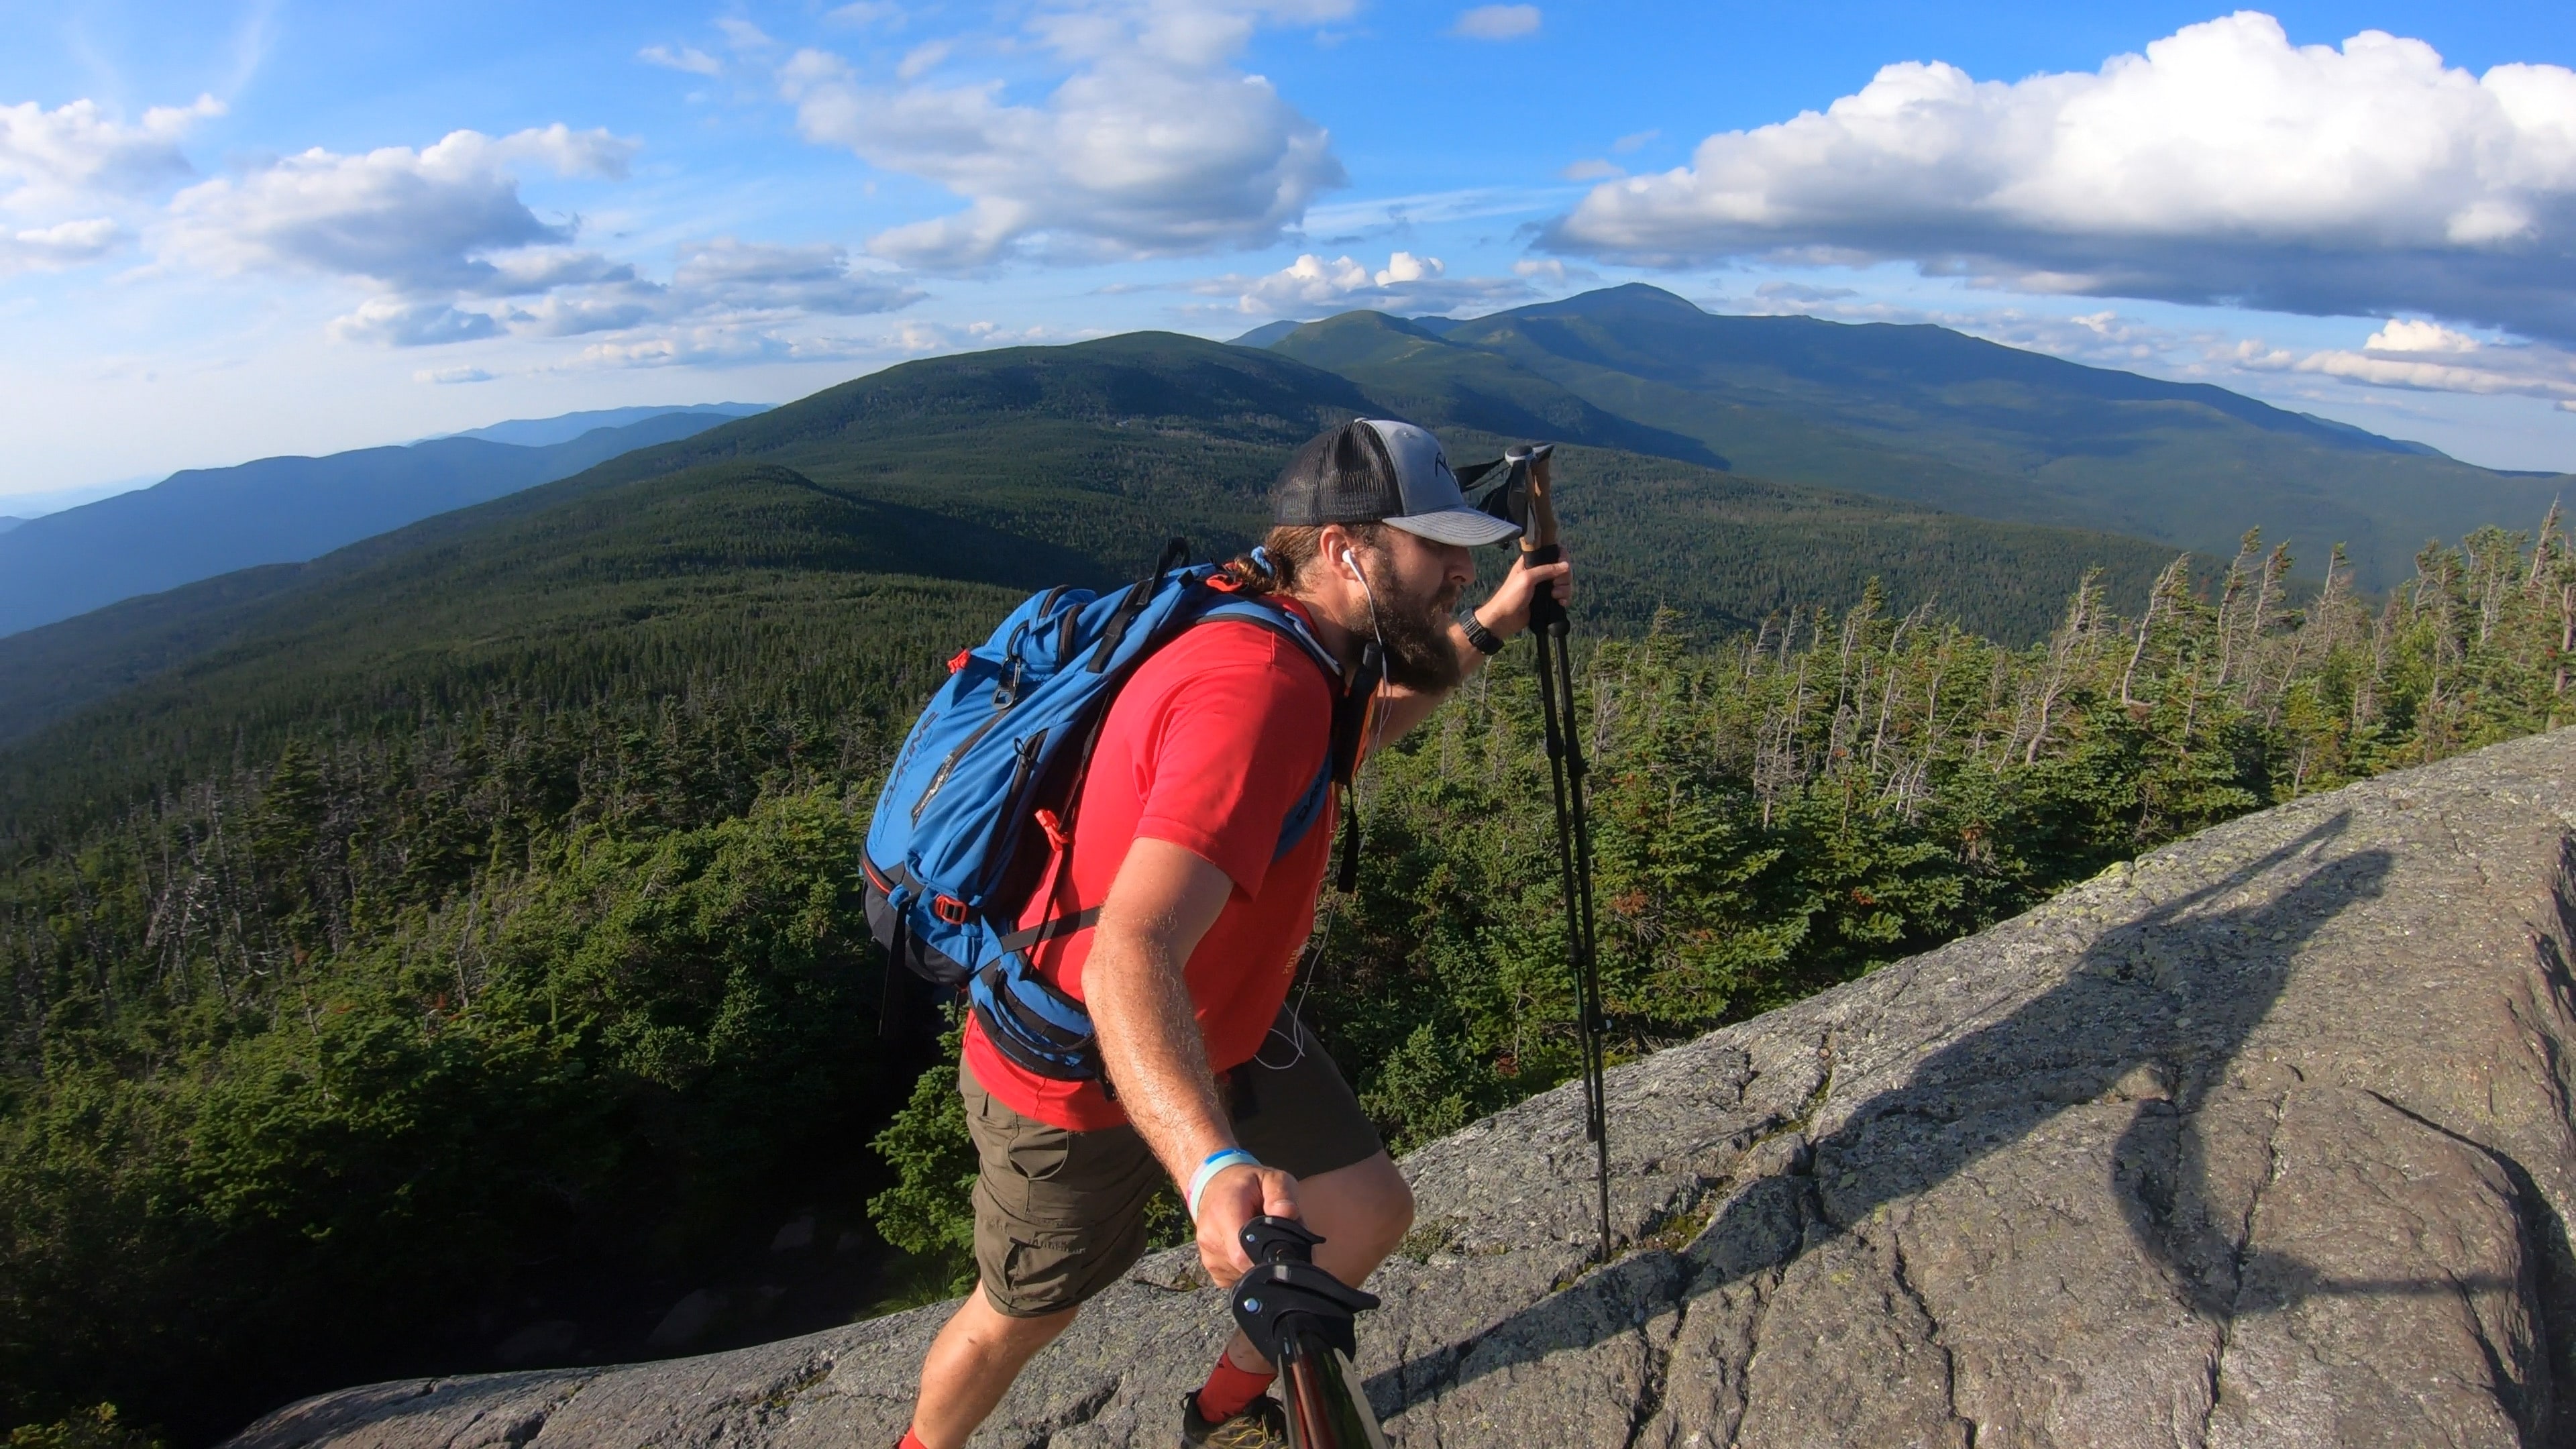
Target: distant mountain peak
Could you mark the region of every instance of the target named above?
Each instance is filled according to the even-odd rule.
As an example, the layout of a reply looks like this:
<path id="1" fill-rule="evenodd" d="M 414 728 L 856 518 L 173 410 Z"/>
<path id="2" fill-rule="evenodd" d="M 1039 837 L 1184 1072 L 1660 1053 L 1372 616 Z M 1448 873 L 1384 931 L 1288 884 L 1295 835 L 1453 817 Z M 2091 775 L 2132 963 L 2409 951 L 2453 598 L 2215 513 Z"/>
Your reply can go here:
<path id="1" fill-rule="evenodd" d="M 469 438 L 521 447 L 541 447 L 572 440 L 599 429 L 629 426 L 658 417 L 679 414 L 711 415 L 730 419 L 754 415 L 767 410 L 773 405 L 729 402 L 678 405 L 645 405 L 573 412 L 545 418 L 508 420 L 482 427 L 420 440 L 425 442 L 450 437 Z"/>
<path id="2" fill-rule="evenodd" d="M 1297 319 L 1283 318 L 1257 327 L 1231 339 L 1229 345 L 1257 348 L 1266 348 L 1306 324 Z"/>
<path id="3" fill-rule="evenodd" d="M 1557 302 L 1520 310 L 1531 311 L 1547 310 L 1597 314 L 1647 307 L 1683 310 L 1694 314 L 1709 315 L 1704 308 L 1671 291 L 1642 282 L 1632 282 L 1581 293 Z"/>

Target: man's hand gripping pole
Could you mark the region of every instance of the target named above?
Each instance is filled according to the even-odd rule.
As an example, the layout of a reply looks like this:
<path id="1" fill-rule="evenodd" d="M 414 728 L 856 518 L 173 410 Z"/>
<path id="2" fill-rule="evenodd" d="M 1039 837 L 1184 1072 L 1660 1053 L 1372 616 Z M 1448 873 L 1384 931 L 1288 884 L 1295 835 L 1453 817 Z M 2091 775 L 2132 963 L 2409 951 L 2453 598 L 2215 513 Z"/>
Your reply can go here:
<path id="1" fill-rule="evenodd" d="M 1384 1437 L 1351 1361 L 1356 1352 L 1355 1315 L 1379 1306 L 1377 1297 L 1346 1285 L 1312 1262 L 1312 1248 L 1324 1241 L 1295 1220 L 1264 1215 L 1244 1225 L 1239 1241 L 1254 1265 L 1234 1286 L 1231 1302 L 1235 1319 L 1258 1351 L 1277 1367 L 1294 1449 L 1386 1449 Z"/>

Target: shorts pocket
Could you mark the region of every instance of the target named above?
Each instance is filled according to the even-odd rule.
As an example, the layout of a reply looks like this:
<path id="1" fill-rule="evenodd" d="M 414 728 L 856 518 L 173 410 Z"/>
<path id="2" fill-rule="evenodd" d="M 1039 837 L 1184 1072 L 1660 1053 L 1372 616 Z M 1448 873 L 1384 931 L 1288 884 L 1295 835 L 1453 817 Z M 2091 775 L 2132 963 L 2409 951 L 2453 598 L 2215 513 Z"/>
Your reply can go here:
<path id="1" fill-rule="evenodd" d="M 1021 1114 L 992 1096 L 968 1073 L 961 1073 L 960 1089 L 971 1138 L 978 1151 L 980 1165 L 986 1175 L 1006 1174 L 1032 1183 L 1059 1177 L 1070 1158 L 1072 1133 Z"/>
<path id="2" fill-rule="evenodd" d="M 1028 1181 L 1041 1182 L 1054 1180 L 1063 1174 L 1072 1156 L 1072 1135 L 1063 1129 L 1024 1120 L 1004 1143 L 1006 1160 L 1012 1172 Z"/>

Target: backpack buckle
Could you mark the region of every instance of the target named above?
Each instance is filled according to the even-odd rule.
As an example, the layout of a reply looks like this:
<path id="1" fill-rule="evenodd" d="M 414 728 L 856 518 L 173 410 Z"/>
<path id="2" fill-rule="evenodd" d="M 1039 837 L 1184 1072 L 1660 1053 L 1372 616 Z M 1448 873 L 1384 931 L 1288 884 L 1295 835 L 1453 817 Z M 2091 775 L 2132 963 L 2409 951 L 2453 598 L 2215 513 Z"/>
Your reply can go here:
<path id="1" fill-rule="evenodd" d="M 932 898 L 931 907 L 933 914 L 940 920 L 949 924 L 962 926 L 971 919 L 972 912 L 966 903 L 956 897 L 945 895 L 937 895 Z"/>
<path id="2" fill-rule="evenodd" d="M 1055 851 L 1061 853 L 1068 848 L 1070 841 L 1069 834 L 1065 829 L 1059 816 L 1053 810 L 1042 808 L 1034 811 L 1034 818 Z"/>

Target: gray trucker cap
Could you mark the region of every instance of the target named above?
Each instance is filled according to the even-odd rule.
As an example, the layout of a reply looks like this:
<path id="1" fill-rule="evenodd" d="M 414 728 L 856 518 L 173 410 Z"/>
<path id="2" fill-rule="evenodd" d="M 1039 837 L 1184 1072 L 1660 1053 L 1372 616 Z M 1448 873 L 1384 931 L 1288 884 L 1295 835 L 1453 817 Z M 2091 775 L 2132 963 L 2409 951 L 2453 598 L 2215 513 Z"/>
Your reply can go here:
<path id="1" fill-rule="evenodd" d="M 1399 421 L 1364 419 L 1344 424 L 1313 439 L 1301 448 L 1273 486 L 1275 524 L 1313 526 L 1331 523 L 1382 522 L 1437 542 L 1473 547 L 1505 542 L 1521 533 L 1519 526 L 1469 505 L 1437 439 L 1423 428 Z"/>

